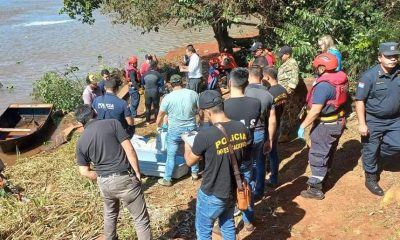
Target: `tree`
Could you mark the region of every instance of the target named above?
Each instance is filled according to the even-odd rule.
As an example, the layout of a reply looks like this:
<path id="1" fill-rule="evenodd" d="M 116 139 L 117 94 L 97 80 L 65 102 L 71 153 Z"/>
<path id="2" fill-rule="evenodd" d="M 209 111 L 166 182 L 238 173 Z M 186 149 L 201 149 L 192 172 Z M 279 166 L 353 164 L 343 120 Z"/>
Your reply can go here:
<path id="1" fill-rule="evenodd" d="M 191 28 L 195 27 L 200 29 L 206 26 L 211 26 L 214 32 L 220 51 L 226 49 L 231 52 L 236 40 L 229 36 L 229 29 L 233 24 L 258 26 L 252 22 L 245 22 L 249 16 L 256 13 L 257 0 L 241 0 L 237 1 L 233 0 L 166 0 L 158 1 L 160 0 L 64 0 L 64 7 L 61 12 L 66 13 L 72 18 L 77 18 L 82 22 L 90 24 L 94 22 L 93 13 L 96 9 L 100 9 L 103 14 L 111 15 L 113 23 L 127 23 L 140 28 L 145 32 L 152 31 L 158 31 L 159 28 L 168 24 L 176 24 L 180 23 L 186 28 Z"/>

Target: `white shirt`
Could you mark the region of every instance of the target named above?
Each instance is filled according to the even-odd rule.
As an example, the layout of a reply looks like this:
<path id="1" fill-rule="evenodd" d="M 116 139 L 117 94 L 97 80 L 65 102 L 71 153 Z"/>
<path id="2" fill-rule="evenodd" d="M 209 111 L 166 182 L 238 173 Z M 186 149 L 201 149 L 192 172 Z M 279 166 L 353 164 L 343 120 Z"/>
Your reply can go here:
<path id="1" fill-rule="evenodd" d="M 199 56 L 195 53 L 193 53 L 190 57 L 190 59 L 188 67 L 188 78 L 201 78 L 202 76 L 201 62 Z"/>

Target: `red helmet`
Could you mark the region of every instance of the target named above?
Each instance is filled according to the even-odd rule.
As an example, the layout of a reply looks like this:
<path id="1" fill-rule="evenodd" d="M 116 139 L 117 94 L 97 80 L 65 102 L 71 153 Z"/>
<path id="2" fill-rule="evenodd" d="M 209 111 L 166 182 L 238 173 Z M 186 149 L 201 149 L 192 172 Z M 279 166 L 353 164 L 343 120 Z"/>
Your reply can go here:
<path id="1" fill-rule="evenodd" d="M 335 70 L 338 66 L 338 61 L 335 55 L 328 53 L 323 53 L 319 55 L 315 57 L 315 58 L 313 61 L 313 67 L 316 68 L 320 66 L 324 66 L 328 71 Z"/>
<path id="2" fill-rule="evenodd" d="M 128 59 L 128 63 L 129 65 L 134 64 L 136 64 L 138 61 L 137 57 L 133 56 Z"/>

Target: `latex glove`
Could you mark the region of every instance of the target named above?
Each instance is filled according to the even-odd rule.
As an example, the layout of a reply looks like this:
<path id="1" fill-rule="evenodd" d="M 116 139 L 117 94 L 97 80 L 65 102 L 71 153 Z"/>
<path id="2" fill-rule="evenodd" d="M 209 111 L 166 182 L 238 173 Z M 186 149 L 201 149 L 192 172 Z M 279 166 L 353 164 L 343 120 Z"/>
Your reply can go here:
<path id="1" fill-rule="evenodd" d="M 169 126 L 165 123 L 163 123 L 161 127 L 163 129 L 167 129 L 168 127 Z"/>
<path id="2" fill-rule="evenodd" d="M 297 134 L 299 139 L 303 139 L 304 141 L 304 133 L 305 129 L 301 127 L 298 129 L 298 133 Z"/>

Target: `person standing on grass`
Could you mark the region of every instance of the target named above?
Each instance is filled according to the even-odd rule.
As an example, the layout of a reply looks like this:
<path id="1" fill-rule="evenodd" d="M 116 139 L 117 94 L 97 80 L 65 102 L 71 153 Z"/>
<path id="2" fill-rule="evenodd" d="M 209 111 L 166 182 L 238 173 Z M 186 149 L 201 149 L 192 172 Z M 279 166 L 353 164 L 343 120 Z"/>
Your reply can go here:
<path id="1" fill-rule="evenodd" d="M 145 111 L 146 119 L 146 125 L 148 126 L 150 124 L 151 112 L 151 108 L 153 104 L 155 118 L 156 120 L 158 113 L 159 109 L 160 95 L 160 89 L 164 87 L 164 81 L 162 75 L 156 70 L 157 68 L 157 63 L 153 61 L 150 64 L 149 70 L 142 76 L 142 85 L 145 89 L 145 101 L 146 113 Z"/>
<path id="2" fill-rule="evenodd" d="M 84 104 L 86 104 L 91 105 L 93 101 L 97 96 L 101 96 L 102 94 L 102 93 L 97 84 L 97 80 L 93 74 L 89 74 L 86 79 L 87 85 L 83 92 L 82 97 Z"/>
<path id="3" fill-rule="evenodd" d="M 183 142 L 181 135 L 186 132 L 196 130 L 196 119 L 198 95 L 195 91 L 188 89 L 182 88 L 182 80 L 180 75 L 175 74 L 171 76 L 170 81 L 173 91 L 165 96 L 162 100 L 159 113 L 156 121 L 157 131 L 160 131 L 164 121 L 164 117 L 168 114 L 168 126 L 166 139 L 167 149 L 167 157 L 164 177 L 158 180 L 158 183 L 163 186 L 172 186 L 172 176 L 175 165 L 175 159 L 179 146 Z M 192 180 L 198 180 L 199 166 L 196 164 L 191 167 L 192 176 Z"/>
<path id="4" fill-rule="evenodd" d="M 261 112 L 261 103 L 259 99 L 245 96 L 244 91 L 248 84 L 249 71 L 245 68 L 235 68 L 231 73 L 231 77 L 229 82 L 230 96 L 231 97 L 224 102 L 224 112 L 228 118 L 242 123 L 249 129 L 252 140 L 253 138 L 255 128 L 260 118 Z M 255 183 L 253 177 L 253 164 L 249 147 L 246 153 L 246 157 L 240 166 L 240 170 L 250 187 L 254 194 L 254 187 Z M 246 230 L 250 232 L 255 229 L 253 224 L 254 220 L 254 199 L 252 196 L 251 206 L 243 212 L 243 220 Z"/>
<path id="5" fill-rule="evenodd" d="M 98 82 L 98 87 L 100 90 L 102 94 L 102 96 L 105 92 L 105 86 L 106 80 L 107 82 L 110 78 L 110 73 L 107 69 L 103 69 L 101 72 L 102 81 L 101 79 L 99 83 Z"/>
<path id="6" fill-rule="evenodd" d="M 75 115 L 77 121 L 83 124 L 84 130 L 79 139 L 76 146 L 76 159 L 80 174 L 85 177 L 93 181 L 97 181 L 103 201 L 104 211 L 104 235 L 106 240 L 118 239 L 116 228 L 121 201 L 129 211 L 135 223 L 136 234 L 139 240 L 150 240 L 152 237 L 150 226 L 150 221 L 143 192 L 141 188 L 141 174 L 136 153 L 129 139 L 120 122 L 114 119 L 99 120 L 95 119 L 96 112 L 88 105 L 83 105 L 76 108 Z M 92 169 L 91 164 L 93 164 L 95 170 Z"/>
<path id="7" fill-rule="evenodd" d="M 186 55 L 190 58 L 188 66 L 180 66 L 180 71 L 183 72 L 187 72 L 188 74 L 187 88 L 192 90 L 198 93 L 200 93 L 201 89 L 202 79 L 202 71 L 201 60 L 195 49 L 193 45 L 189 44 L 186 48 Z"/>
<path id="8" fill-rule="evenodd" d="M 245 154 L 245 150 L 251 141 L 250 132 L 242 123 L 227 118 L 224 112 L 224 107 L 222 95 L 214 90 L 207 90 L 200 94 L 198 103 L 199 107 L 203 111 L 205 115 L 214 125 L 199 132 L 195 137 L 192 148 L 185 142 L 185 159 L 188 166 L 192 166 L 198 163 L 202 158 L 205 162 L 205 166 L 202 183 L 197 195 L 195 223 L 197 239 L 202 240 L 211 239 L 213 226 L 217 219 L 224 240 L 236 240 L 234 216 L 236 183 L 230 159 L 227 141 L 222 131 L 215 126 L 216 124 L 220 124 L 225 130 L 237 158 L 239 167 L 242 162 L 246 160 Z"/>

